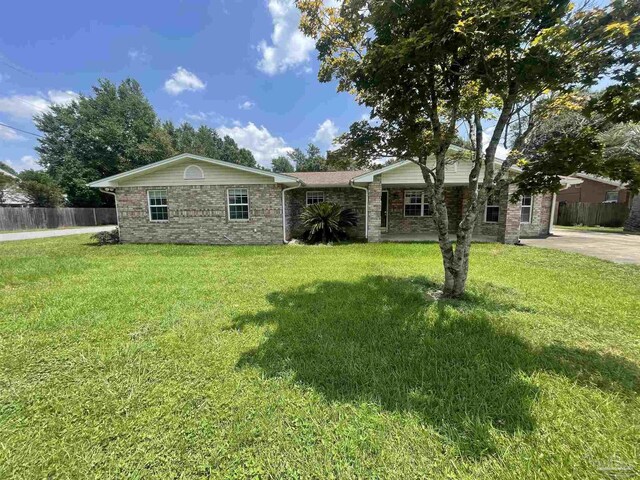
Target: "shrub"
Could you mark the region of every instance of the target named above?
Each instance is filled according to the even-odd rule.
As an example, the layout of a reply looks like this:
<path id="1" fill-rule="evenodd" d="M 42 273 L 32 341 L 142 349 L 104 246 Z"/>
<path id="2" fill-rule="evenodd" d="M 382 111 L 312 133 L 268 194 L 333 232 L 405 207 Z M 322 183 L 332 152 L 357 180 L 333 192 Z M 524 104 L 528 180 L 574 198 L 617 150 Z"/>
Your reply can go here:
<path id="1" fill-rule="evenodd" d="M 303 226 L 307 228 L 305 232 L 305 239 L 313 243 L 321 242 L 325 244 L 331 241 L 338 241 L 347 237 L 347 228 L 356 226 L 358 221 L 356 212 L 352 209 L 344 208 L 339 204 L 323 202 L 310 205 L 305 207 L 300 216 L 301 221 Z"/>
<path id="2" fill-rule="evenodd" d="M 95 240 L 99 246 L 111 244 L 116 244 L 120 242 L 119 231 L 118 227 L 116 229 L 109 231 L 103 231 L 95 233 L 90 237 Z"/>

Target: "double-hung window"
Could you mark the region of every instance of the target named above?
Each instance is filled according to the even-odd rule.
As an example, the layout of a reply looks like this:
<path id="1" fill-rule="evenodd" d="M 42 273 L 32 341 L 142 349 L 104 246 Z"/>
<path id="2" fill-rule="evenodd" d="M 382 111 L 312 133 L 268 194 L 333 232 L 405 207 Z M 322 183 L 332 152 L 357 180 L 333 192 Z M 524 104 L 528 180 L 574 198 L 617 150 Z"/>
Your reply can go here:
<path id="1" fill-rule="evenodd" d="M 420 191 L 405 191 L 404 202 L 404 213 L 406 217 L 432 216 L 432 211 L 430 206 L 428 203 L 425 192 Z"/>
<path id="2" fill-rule="evenodd" d="M 521 200 L 521 223 L 530 223 L 532 215 L 532 195 L 524 195 Z"/>
<path id="3" fill-rule="evenodd" d="M 149 217 L 150 221 L 156 221 L 160 222 L 164 221 L 168 221 L 168 213 L 167 194 L 166 190 L 150 190 L 147 192 L 148 196 Z"/>
<path id="4" fill-rule="evenodd" d="M 318 203 L 321 203 L 325 201 L 324 196 L 324 192 L 322 191 L 310 191 L 306 192 L 306 205 L 310 205 Z"/>
<path id="5" fill-rule="evenodd" d="M 494 193 L 488 198 L 485 209 L 485 223 L 497 223 L 499 220 L 500 209 L 499 202 L 499 195 Z"/>
<path id="6" fill-rule="evenodd" d="M 611 203 L 616 202 L 616 204 L 619 200 L 619 191 L 607 191 L 605 194 L 605 202 L 607 202 Z"/>
<path id="7" fill-rule="evenodd" d="M 248 189 L 244 188 L 233 188 L 227 190 L 228 202 L 228 212 L 229 220 L 249 220 L 249 208 Z"/>

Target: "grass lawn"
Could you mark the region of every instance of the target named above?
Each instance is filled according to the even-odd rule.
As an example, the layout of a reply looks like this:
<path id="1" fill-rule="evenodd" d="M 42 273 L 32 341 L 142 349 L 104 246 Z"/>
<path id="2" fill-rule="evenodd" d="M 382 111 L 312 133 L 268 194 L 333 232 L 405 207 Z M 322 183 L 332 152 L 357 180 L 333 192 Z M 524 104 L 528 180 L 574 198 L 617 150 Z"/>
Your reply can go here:
<path id="1" fill-rule="evenodd" d="M 640 268 L 544 249 L 486 244 L 473 245 L 468 298 L 462 301 L 430 301 L 428 294 L 441 281 L 441 265 L 436 244 L 364 244 L 329 247 L 284 246 L 264 247 L 227 247 L 148 245 L 90 246 L 88 234 L 0 244 L 0 478 L 470 478 L 605 478 L 607 468 L 640 469 Z"/>

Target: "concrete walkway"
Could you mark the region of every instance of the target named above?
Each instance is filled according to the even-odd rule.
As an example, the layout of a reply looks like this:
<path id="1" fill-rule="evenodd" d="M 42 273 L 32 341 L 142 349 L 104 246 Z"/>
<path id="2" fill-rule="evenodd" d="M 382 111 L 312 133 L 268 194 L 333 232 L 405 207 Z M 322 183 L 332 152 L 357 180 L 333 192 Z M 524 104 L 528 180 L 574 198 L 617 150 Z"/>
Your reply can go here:
<path id="1" fill-rule="evenodd" d="M 61 229 L 44 229 L 35 231 L 8 233 L 0 234 L 0 242 L 34 239 L 82 234 L 93 233 L 104 231 L 113 230 L 117 226 L 109 225 L 104 226 L 84 227 Z"/>
<path id="2" fill-rule="evenodd" d="M 555 226 L 553 230 L 553 235 L 543 239 L 521 239 L 521 243 L 525 245 L 559 250 L 578 253 L 618 263 L 626 263 L 640 265 L 640 235 L 617 233 L 606 233 L 570 230 Z"/>

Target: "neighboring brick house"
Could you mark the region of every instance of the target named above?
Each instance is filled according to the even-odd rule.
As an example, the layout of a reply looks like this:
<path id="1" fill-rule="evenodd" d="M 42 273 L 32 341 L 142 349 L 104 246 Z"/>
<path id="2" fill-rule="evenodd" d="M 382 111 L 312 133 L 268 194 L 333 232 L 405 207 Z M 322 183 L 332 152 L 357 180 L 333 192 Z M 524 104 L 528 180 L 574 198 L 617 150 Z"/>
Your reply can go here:
<path id="1" fill-rule="evenodd" d="M 578 184 L 569 186 L 569 187 L 560 191 L 557 195 L 558 202 L 571 203 L 600 203 L 607 202 L 624 204 L 630 207 L 632 195 L 622 183 L 602 177 L 581 173 L 577 173 L 572 176 L 583 180 Z"/>
<path id="2" fill-rule="evenodd" d="M 418 166 L 411 161 L 403 161 L 372 171 L 317 172 L 281 174 L 189 154 L 184 154 L 88 184 L 115 196 L 122 242 L 149 243 L 269 244 L 283 243 L 303 233 L 298 217 L 305 205 L 318 202 L 334 202 L 356 210 L 360 219 L 359 225 L 351 230 L 351 236 L 372 242 L 399 240 L 423 235 L 432 238 L 436 231 L 431 216 L 431 207 L 426 200 L 424 179 Z M 480 214 L 474 231 L 477 236 L 506 243 L 516 243 L 521 236 L 543 236 L 549 233 L 552 205 L 552 195 L 536 195 L 515 203 L 508 202 L 513 186 L 489 200 Z M 468 177 L 472 163 L 459 160 L 446 167 L 446 197 L 452 230 L 459 220 L 468 196 Z"/>

